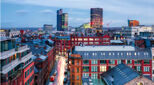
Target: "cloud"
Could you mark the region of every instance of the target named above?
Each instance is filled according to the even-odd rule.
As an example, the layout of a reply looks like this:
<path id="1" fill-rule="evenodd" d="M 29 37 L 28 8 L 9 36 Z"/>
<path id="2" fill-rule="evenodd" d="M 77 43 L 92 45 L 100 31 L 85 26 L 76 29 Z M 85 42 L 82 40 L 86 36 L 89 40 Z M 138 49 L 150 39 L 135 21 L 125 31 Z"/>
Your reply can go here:
<path id="1" fill-rule="evenodd" d="M 45 14 L 49 14 L 54 13 L 53 11 L 49 9 L 44 9 L 46 10 L 41 10 L 40 12 Z"/>
<path id="2" fill-rule="evenodd" d="M 154 15 L 153 17 L 154 11 L 154 0 L 2 0 L 2 4 L 3 2 L 8 3 L 23 4 L 34 5 L 50 7 L 56 7 L 65 9 L 66 8 L 71 9 L 69 10 L 68 11 L 69 15 L 73 15 L 68 17 L 72 17 L 68 19 L 70 23 L 82 23 L 91 21 L 87 18 L 82 18 L 88 16 L 89 18 L 89 13 L 85 13 L 91 10 L 89 9 L 91 8 L 99 7 L 103 8 L 104 12 L 104 14 L 105 16 L 105 13 L 111 13 L 110 15 L 106 15 L 105 17 L 108 17 L 110 21 L 111 20 L 113 21 L 112 24 L 116 23 L 123 24 L 121 23 L 127 24 L 127 21 L 126 21 L 128 18 L 142 20 L 143 23 L 153 23 Z M 50 14 L 54 11 L 47 9 L 39 11 L 42 13 L 50 13 Z M 75 11 L 76 9 L 80 11 Z M 55 11 L 54 13 L 56 13 Z M 118 18 L 115 18 L 116 17 Z"/>
<path id="3" fill-rule="evenodd" d="M 36 5 L 52 7 L 67 8 L 69 8 L 74 9 L 72 8 L 79 9 L 84 9 L 82 10 L 87 9 L 85 10 L 95 7 L 99 7 L 104 8 L 105 11 L 109 11 L 122 14 L 137 15 L 141 15 L 148 11 L 146 10 L 153 11 L 154 7 L 153 4 L 154 6 L 154 1 L 152 0 L 3 0 L 3 2 L 8 2 L 22 4 L 27 4 Z"/>
<path id="4" fill-rule="evenodd" d="M 26 10 L 16 10 L 16 13 L 19 14 L 27 14 L 29 12 Z"/>

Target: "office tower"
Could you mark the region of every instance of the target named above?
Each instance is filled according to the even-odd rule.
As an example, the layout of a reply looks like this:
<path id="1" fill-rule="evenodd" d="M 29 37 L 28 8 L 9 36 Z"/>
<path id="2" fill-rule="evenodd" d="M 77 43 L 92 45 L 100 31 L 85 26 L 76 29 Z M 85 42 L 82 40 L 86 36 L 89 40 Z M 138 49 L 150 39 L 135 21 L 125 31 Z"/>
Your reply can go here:
<path id="1" fill-rule="evenodd" d="M 68 13 L 63 13 L 62 16 L 62 28 L 63 32 L 65 30 L 67 30 L 68 26 Z"/>
<path id="2" fill-rule="evenodd" d="M 67 13 L 63 13 L 63 10 L 61 9 L 57 11 L 57 31 L 63 31 L 67 29 L 68 27 L 68 14 Z"/>
<path id="3" fill-rule="evenodd" d="M 102 30 L 103 16 L 103 9 L 101 8 L 91 8 L 91 17 L 90 15 L 91 19 L 91 27 L 92 29 L 95 28 L 97 29 L 95 30 L 101 32 Z"/>
<path id="4" fill-rule="evenodd" d="M 139 21 L 135 20 L 128 20 L 128 26 L 130 27 L 139 26 Z"/>
<path id="5" fill-rule="evenodd" d="M 61 31 L 62 29 L 61 30 L 62 26 L 62 16 L 63 10 L 61 9 L 59 10 L 57 10 L 57 31 Z"/>

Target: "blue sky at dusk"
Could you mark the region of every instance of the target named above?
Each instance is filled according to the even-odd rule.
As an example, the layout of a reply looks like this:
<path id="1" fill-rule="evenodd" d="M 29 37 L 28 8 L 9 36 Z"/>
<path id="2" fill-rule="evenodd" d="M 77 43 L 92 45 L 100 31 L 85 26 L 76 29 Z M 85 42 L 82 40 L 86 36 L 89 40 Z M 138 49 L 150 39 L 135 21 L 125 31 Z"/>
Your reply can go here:
<path id="1" fill-rule="evenodd" d="M 103 13 L 103 19 L 104 25 L 105 27 L 107 23 L 113 22 L 109 25 L 112 26 L 126 26 L 127 24 L 127 20 L 130 19 L 134 19 L 139 20 L 141 24 L 145 25 L 149 25 L 153 24 L 154 26 L 154 0 L 2 0 L 1 3 L 1 26 L 4 27 L 42 27 L 44 23 L 45 24 L 53 24 L 55 28 L 56 24 L 56 10 L 62 8 L 64 12 L 68 13 L 69 14 L 69 18 L 68 20 L 69 26 L 79 26 L 82 24 L 90 21 L 90 8 L 93 8 L 98 7 L 103 8 L 104 12 Z"/>

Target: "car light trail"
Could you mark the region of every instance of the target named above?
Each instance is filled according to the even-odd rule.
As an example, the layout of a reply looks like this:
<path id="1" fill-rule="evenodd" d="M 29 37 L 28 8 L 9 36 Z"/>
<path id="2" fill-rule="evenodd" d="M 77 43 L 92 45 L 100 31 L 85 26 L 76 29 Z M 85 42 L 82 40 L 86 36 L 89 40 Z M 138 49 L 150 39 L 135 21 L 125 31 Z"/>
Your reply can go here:
<path id="1" fill-rule="evenodd" d="M 59 57 L 57 69 L 58 75 L 56 77 L 56 82 L 55 80 L 54 85 L 63 85 L 64 78 L 65 66 L 66 65 L 65 58 L 63 57 Z"/>

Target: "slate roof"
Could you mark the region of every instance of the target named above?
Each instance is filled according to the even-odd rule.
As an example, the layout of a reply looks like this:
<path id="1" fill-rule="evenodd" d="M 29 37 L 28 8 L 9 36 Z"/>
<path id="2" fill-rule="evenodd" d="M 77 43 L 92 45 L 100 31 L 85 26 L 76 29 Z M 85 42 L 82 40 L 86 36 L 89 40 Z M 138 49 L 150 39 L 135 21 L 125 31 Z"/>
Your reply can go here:
<path id="1" fill-rule="evenodd" d="M 104 80 L 107 85 L 123 85 L 128 82 L 141 75 L 138 74 L 140 73 L 138 73 L 126 65 L 124 64 L 120 64 L 116 66 L 106 72 L 102 74 L 101 75 L 102 80 Z"/>
<path id="2" fill-rule="evenodd" d="M 119 60 L 124 59 L 144 59 L 151 60 L 152 58 L 152 54 L 150 49 L 149 48 L 147 49 L 140 49 L 133 47 L 127 46 L 129 47 L 123 48 L 123 46 L 115 46 L 111 45 L 113 46 L 75 46 L 75 48 L 72 53 L 73 54 L 79 54 L 81 55 L 83 60 L 94 59 L 98 60 L 105 59 L 121 59 Z"/>
<path id="3" fill-rule="evenodd" d="M 124 46 L 116 45 L 111 45 L 109 46 L 76 46 L 75 49 L 77 51 L 135 51 L 135 48 L 133 46 L 129 46 L 123 45 Z"/>

